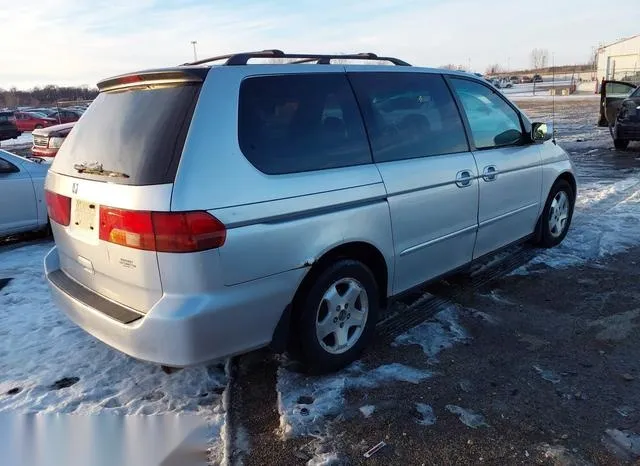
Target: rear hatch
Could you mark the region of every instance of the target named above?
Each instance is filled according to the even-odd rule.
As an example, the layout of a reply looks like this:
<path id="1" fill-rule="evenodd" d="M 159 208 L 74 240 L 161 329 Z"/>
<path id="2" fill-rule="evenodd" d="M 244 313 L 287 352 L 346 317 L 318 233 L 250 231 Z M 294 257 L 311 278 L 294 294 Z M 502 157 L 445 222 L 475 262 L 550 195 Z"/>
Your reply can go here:
<path id="1" fill-rule="evenodd" d="M 164 215 L 169 211 L 173 184 L 188 130 L 206 70 L 201 68 L 164 70 L 121 76 L 99 83 L 100 93 L 71 131 L 54 160 L 46 182 L 48 208 L 62 271 L 76 282 L 109 299 L 141 312 L 147 312 L 162 296 L 162 288 L 156 251 L 185 252 L 172 239 L 188 219 Z M 158 237 L 158 227 L 163 231 L 164 237 Z"/>

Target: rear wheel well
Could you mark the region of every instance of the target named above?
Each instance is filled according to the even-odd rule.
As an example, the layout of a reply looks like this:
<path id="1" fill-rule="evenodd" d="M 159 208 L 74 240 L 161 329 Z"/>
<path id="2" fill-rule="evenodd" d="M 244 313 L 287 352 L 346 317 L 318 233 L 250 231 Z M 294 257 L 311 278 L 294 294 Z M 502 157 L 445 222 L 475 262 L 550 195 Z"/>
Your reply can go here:
<path id="1" fill-rule="evenodd" d="M 313 264 L 311 269 L 307 274 L 298 288 L 294 299 L 294 303 L 298 301 L 301 296 L 303 296 L 317 277 L 325 268 L 339 260 L 344 259 L 349 259 L 361 262 L 369 268 L 375 277 L 379 290 L 380 296 L 379 296 L 381 308 L 387 305 L 388 270 L 384 255 L 374 246 L 365 242 L 351 242 L 339 246 L 325 253 Z"/>

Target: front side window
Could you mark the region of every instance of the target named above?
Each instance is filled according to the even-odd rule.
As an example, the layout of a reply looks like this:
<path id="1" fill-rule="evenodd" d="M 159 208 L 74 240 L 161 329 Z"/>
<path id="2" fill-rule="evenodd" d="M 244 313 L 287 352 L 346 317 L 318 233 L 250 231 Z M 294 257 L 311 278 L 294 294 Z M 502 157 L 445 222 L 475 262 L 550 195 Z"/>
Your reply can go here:
<path id="1" fill-rule="evenodd" d="M 624 83 L 612 82 L 605 83 L 606 91 L 606 96 L 625 96 L 630 94 L 634 89 L 633 85 Z"/>
<path id="2" fill-rule="evenodd" d="M 16 166 L 9 162 L 1 158 L 0 159 L 0 173 L 8 173 L 15 172 L 19 171 Z"/>
<path id="3" fill-rule="evenodd" d="M 364 127 L 355 98 L 345 75 L 319 73 L 304 75 L 285 75 L 254 77 L 243 80 L 240 91 L 238 134 L 240 148 L 247 159 L 259 170 L 268 174 L 283 174 L 352 166 L 372 163 L 369 147 Z"/>
<path id="4" fill-rule="evenodd" d="M 487 86 L 467 79 L 452 78 L 451 82 L 466 114 L 474 142 L 477 149 L 485 149 L 520 144 L 523 140 L 523 133 L 519 115 L 505 100 Z"/>
<path id="5" fill-rule="evenodd" d="M 468 146 L 461 118 L 451 95 L 442 76 L 437 74 L 389 72 L 368 72 L 349 74 L 360 103 L 371 142 L 375 162 L 384 162 L 467 151 Z"/>

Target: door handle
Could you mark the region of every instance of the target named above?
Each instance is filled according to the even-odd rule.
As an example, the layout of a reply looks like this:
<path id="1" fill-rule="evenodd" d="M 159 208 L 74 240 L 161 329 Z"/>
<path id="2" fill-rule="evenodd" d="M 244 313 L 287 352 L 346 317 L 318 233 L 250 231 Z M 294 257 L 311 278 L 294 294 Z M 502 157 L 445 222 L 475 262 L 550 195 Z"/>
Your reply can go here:
<path id="1" fill-rule="evenodd" d="M 484 181 L 488 182 L 495 181 L 498 173 L 496 168 L 493 164 L 484 168 L 482 177 Z"/>
<path id="2" fill-rule="evenodd" d="M 462 170 L 457 173 L 456 178 L 456 185 L 461 188 L 467 187 L 471 185 L 472 181 L 472 175 L 470 171 L 468 170 Z"/>

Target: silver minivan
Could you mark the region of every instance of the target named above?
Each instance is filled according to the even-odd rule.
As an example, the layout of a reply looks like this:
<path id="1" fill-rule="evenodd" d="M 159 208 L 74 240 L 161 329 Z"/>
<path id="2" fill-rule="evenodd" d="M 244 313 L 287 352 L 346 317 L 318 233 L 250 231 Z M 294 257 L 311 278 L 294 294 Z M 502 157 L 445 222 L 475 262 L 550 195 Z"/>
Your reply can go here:
<path id="1" fill-rule="evenodd" d="M 271 345 L 276 350 L 290 349 L 311 371 L 332 371 L 354 361 L 372 338 L 379 312 L 393 296 L 471 264 L 475 260 L 515 242 L 529 239 L 546 248 L 561 243 L 571 222 L 577 184 L 569 157 L 555 142 L 545 123 L 534 123 L 490 84 L 468 73 L 412 67 L 399 59 L 368 54 L 343 56 L 287 54 L 274 50 L 223 56 L 170 68 L 133 73 L 99 82 L 100 93 L 75 126 L 54 161 L 46 180 L 48 207 L 56 245 L 45 258 L 46 275 L 57 304 L 74 322 L 102 341 L 136 358 L 176 368 L 197 364 Z M 265 58 L 283 63 L 255 63 Z"/>

